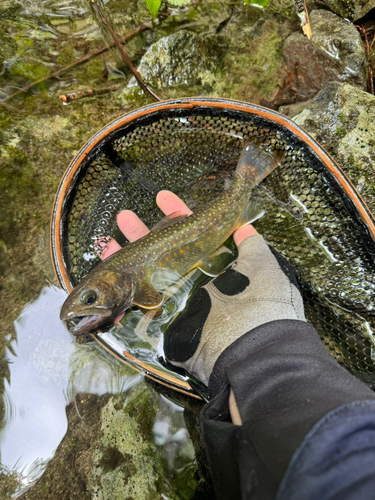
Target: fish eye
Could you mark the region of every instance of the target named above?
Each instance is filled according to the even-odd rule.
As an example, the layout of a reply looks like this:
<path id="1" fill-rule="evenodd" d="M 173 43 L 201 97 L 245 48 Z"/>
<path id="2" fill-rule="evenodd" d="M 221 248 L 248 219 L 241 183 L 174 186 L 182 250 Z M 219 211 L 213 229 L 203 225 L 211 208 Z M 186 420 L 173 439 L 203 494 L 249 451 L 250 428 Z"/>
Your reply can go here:
<path id="1" fill-rule="evenodd" d="M 97 299 L 97 295 L 95 291 L 93 290 L 86 290 L 82 292 L 80 298 L 81 303 L 86 304 L 93 304 L 96 300 Z"/>

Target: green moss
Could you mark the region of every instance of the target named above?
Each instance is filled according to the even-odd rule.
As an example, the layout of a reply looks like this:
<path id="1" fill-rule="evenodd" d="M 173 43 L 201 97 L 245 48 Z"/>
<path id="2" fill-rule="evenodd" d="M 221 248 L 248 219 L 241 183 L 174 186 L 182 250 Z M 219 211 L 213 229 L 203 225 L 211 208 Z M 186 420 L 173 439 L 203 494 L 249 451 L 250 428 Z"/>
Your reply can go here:
<path id="1" fill-rule="evenodd" d="M 2 214 L 0 222 L 0 234 L 4 240 L 10 237 L 14 237 L 19 229 L 24 216 L 26 216 L 28 211 L 23 200 L 32 198 L 35 194 L 38 188 L 38 184 L 35 175 L 27 170 L 29 163 L 27 156 L 14 145 L 0 146 L 0 152 L 3 159 L 3 164 L 0 173 L 0 190 L 2 193 L 0 200 L 0 210 Z"/>
<path id="2" fill-rule="evenodd" d="M 156 482 L 162 471 L 157 451 L 150 438 L 149 432 L 152 427 L 156 412 L 156 405 L 151 403 L 152 395 L 146 387 L 142 388 L 138 387 L 126 403 L 123 396 L 115 396 L 110 399 L 102 411 L 101 435 L 98 447 L 94 455 L 94 464 L 91 487 L 94 498 L 103 499 L 110 498 L 121 500 L 125 498 L 133 498 L 139 500 L 146 500 L 159 497 L 156 488 Z M 141 415 L 142 409 L 145 415 Z"/>
<path id="3" fill-rule="evenodd" d="M 15 36 L 14 35 L 14 39 L 17 43 L 18 48 L 20 49 L 20 54 L 18 55 L 22 55 L 26 52 L 22 49 L 28 49 L 32 47 L 33 47 L 34 43 L 31 37 L 29 36 L 25 36 L 25 34 L 20 34 Z"/>
<path id="4" fill-rule="evenodd" d="M 4 23 L 0 22 L 0 68 L 4 61 L 6 61 L 14 57 L 17 51 L 17 45 L 15 41 L 14 41 L 12 37 L 7 35 L 7 27 Z"/>
<path id="5" fill-rule="evenodd" d="M 76 61 L 77 57 L 76 58 L 76 53 L 74 49 L 71 45 L 65 45 L 59 52 L 59 54 L 57 60 L 58 64 L 62 66 L 66 66 Z"/>
<path id="6" fill-rule="evenodd" d="M 13 498 L 17 490 L 20 486 L 20 479 L 16 473 L 9 470 L 5 466 L 0 466 L 0 500 L 7 500 Z"/>
<path id="7" fill-rule="evenodd" d="M 32 61 L 22 61 L 18 60 L 11 68 L 11 72 L 15 75 L 17 75 L 25 77 L 32 81 L 35 81 L 44 78 L 48 74 L 48 70 L 46 66 L 38 62 Z"/>
<path id="8" fill-rule="evenodd" d="M 297 19 L 297 16 L 295 6 L 295 2 L 292 0 L 270 0 L 267 5 L 265 9 L 266 13 L 278 14 L 291 20 Z"/>
<path id="9" fill-rule="evenodd" d="M 342 139 L 347 134 L 347 130 L 343 127 L 338 127 L 336 132 L 339 139 Z"/>

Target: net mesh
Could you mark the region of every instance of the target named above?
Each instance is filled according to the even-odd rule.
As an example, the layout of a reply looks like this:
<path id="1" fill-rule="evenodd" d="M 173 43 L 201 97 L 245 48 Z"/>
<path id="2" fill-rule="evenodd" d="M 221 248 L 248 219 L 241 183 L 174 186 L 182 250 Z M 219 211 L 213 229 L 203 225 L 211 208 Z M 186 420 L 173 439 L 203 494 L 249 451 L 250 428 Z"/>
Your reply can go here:
<path id="1" fill-rule="evenodd" d="M 284 156 L 280 166 L 254 190 L 253 195 L 265 207 L 265 215 L 254 224 L 267 241 L 295 265 L 301 282 L 307 318 L 316 327 L 325 345 L 337 360 L 369 384 L 375 384 L 375 365 L 372 354 L 373 349 L 375 280 L 374 245 L 350 209 L 350 204 L 318 159 L 306 146 L 290 132 L 268 121 L 244 112 L 227 112 L 203 108 L 194 114 L 180 111 L 156 113 L 150 118 L 138 120 L 115 134 L 81 169 L 74 188 L 71 192 L 66 216 L 65 257 L 73 283 L 77 283 L 98 261 L 98 256 L 112 236 L 120 241 L 115 216 L 122 209 L 134 210 L 150 227 L 163 216 L 155 204 L 155 194 L 162 189 L 172 190 L 184 200 L 192 210 L 198 205 L 207 203 L 222 190 L 230 179 L 244 144 L 248 140 L 256 137 L 269 148 L 284 151 Z"/>

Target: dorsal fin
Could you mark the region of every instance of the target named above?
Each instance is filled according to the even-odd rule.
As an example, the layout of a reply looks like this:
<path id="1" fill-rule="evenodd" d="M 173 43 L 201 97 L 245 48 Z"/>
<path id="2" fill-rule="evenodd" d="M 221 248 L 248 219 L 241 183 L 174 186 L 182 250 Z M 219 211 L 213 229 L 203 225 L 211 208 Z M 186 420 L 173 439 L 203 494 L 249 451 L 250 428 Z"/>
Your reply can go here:
<path id="1" fill-rule="evenodd" d="M 160 220 L 151 230 L 152 232 L 157 230 L 164 229 L 172 225 L 182 221 L 186 219 L 189 216 L 186 214 L 182 215 L 181 211 L 176 211 Z"/>

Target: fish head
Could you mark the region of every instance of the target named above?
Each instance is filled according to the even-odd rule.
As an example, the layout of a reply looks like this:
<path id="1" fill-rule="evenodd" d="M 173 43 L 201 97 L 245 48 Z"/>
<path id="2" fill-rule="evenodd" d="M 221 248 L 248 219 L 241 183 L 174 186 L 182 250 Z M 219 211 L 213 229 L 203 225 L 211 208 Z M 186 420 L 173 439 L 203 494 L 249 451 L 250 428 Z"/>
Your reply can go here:
<path id="1" fill-rule="evenodd" d="M 132 306 L 135 288 L 132 277 L 129 273 L 119 274 L 120 273 L 94 274 L 90 273 L 74 288 L 63 304 L 60 315 L 60 319 L 74 325 L 69 327 L 70 332 L 76 335 L 88 332 L 96 328 L 100 325 L 115 319 L 120 314 Z"/>

